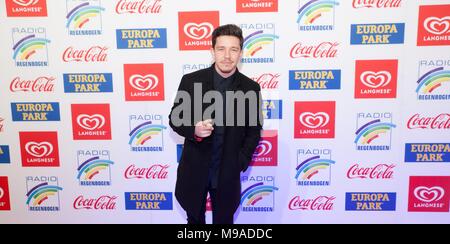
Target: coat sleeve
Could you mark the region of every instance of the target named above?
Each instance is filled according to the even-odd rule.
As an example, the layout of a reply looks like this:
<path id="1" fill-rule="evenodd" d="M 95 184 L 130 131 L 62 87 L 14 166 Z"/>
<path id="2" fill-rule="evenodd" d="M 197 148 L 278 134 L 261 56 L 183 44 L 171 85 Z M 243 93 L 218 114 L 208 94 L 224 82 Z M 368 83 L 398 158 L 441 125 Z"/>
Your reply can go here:
<path id="1" fill-rule="evenodd" d="M 186 102 L 179 98 L 181 98 L 180 92 L 185 92 L 189 93 L 188 82 L 186 78 L 186 76 L 183 76 L 178 89 L 177 94 L 169 116 L 169 124 L 172 129 L 178 134 L 186 139 L 197 143 L 197 140 L 195 140 L 195 127 L 191 119 L 190 124 L 186 125 L 186 124 L 180 126 L 176 126 L 174 122 L 175 118 L 173 113 L 175 108 L 179 106 L 182 102 L 180 101 Z M 184 112 L 190 112 L 192 117 L 192 111 L 182 111 Z M 190 110 L 192 109 L 192 105 L 189 105 Z"/>
<path id="2" fill-rule="evenodd" d="M 258 107 L 257 111 L 249 111 L 249 113 L 256 112 L 258 117 L 258 122 L 256 126 L 246 126 L 245 133 L 245 138 L 242 149 L 239 154 L 239 160 L 241 167 L 242 172 L 246 171 L 251 161 L 256 148 L 259 144 L 261 137 L 261 131 L 263 127 L 262 104 L 262 96 L 258 85 L 257 95 L 258 93 Z"/>

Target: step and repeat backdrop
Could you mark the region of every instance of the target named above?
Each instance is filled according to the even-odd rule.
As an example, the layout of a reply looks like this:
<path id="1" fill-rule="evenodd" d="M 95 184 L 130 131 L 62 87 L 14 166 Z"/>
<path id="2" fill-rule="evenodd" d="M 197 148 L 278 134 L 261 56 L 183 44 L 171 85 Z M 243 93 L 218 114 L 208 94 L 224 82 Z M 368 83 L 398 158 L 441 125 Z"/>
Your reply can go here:
<path id="1" fill-rule="evenodd" d="M 242 174 L 242 200 L 235 217 L 235 223 L 450 223 L 450 0 L 223 0 L 1 0 L 0 5 L 0 98 L 0 223 L 185 223 L 186 216 L 174 197 L 177 165 L 184 141 L 168 127 L 168 115 L 182 75 L 211 66 L 211 35 L 214 28 L 223 24 L 235 23 L 243 29 L 245 41 L 240 71 L 260 84 L 264 98 L 264 131 L 250 168 Z M 206 221 L 212 221 L 209 210 Z"/>

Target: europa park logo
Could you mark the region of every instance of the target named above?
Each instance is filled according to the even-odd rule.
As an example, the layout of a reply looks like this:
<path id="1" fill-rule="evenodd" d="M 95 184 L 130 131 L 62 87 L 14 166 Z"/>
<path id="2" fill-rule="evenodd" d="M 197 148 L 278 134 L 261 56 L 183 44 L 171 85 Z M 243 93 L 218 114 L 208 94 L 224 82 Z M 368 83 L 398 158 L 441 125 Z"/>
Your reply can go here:
<path id="1" fill-rule="evenodd" d="M 0 165 L 3 164 L 10 164 L 11 162 L 10 151 L 10 147 L 7 145 L 0 145 Z"/>

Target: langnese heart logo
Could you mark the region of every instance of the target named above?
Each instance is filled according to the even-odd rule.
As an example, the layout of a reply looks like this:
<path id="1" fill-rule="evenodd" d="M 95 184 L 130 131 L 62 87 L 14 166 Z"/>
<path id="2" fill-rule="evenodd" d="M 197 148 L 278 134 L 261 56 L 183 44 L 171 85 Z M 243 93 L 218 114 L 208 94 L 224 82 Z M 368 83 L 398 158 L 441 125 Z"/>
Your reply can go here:
<path id="1" fill-rule="evenodd" d="M 13 0 L 13 2 L 21 6 L 24 6 L 25 7 L 37 4 L 40 1 L 38 0 Z"/>
<path id="2" fill-rule="evenodd" d="M 196 40 L 203 40 L 203 39 L 211 37 L 214 29 L 214 26 L 210 23 L 206 22 L 198 24 L 196 23 L 187 23 L 184 27 L 184 33 L 190 38 Z"/>
<path id="3" fill-rule="evenodd" d="M 424 202 L 428 203 L 441 200 L 444 197 L 445 193 L 444 189 L 441 187 L 437 186 L 429 188 L 424 186 L 419 186 L 414 190 L 414 194 L 416 198 Z"/>
<path id="4" fill-rule="evenodd" d="M 264 140 L 260 142 L 255 151 L 254 156 L 259 157 L 263 156 L 267 156 L 272 150 L 272 145 L 269 141 L 265 140 Z"/>
<path id="5" fill-rule="evenodd" d="M 450 32 L 450 16 L 448 16 L 443 18 L 431 17 L 427 18 L 424 22 L 424 26 L 427 31 L 433 34 L 438 35 L 442 35 Z"/>
<path id="6" fill-rule="evenodd" d="M 159 80 L 157 76 L 150 74 L 145 76 L 139 75 L 134 75 L 130 77 L 129 82 L 132 87 L 140 91 L 149 91 L 154 89 L 158 86 L 159 82 Z"/>
<path id="7" fill-rule="evenodd" d="M 43 142 L 39 143 L 35 142 L 29 142 L 25 145 L 25 149 L 27 153 L 33 156 L 38 158 L 42 158 L 48 156 L 53 153 L 53 146 L 51 143 L 47 142 Z"/>
<path id="8" fill-rule="evenodd" d="M 329 123 L 330 119 L 329 115 L 328 114 L 323 112 L 315 113 L 305 112 L 300 115 L 299 119 L 301 123 L 302 124 L 309 128 L 314 129 L 322 127 L 324 127 Z"/>
<path id="9" fill-rule="evenodd" d="M 77 117 L 77 121 L 78 125 L 87 130 L 92 131 L 97 129 L 101 129 L 105 124 L 105 120 L 104 116 L 98 114 L 92 115 L 82 114 Z"/>
<path id="10" fill-rule="evenodd" d="M 377 89 L 375 88 L 385 87 L 391 83 L 392 77 L 391 73 L 387 71 L 383 71 L 377 72 L 368 71 L 362 73 L 360 78 L 362 83 L 366 86 L 372 88 Z"/>

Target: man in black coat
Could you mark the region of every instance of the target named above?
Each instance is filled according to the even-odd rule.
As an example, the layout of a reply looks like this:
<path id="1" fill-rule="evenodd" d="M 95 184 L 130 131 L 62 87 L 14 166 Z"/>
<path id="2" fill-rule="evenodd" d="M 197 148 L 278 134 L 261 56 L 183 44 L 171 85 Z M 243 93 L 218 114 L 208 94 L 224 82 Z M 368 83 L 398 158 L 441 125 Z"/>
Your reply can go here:
<path id="1" fill-rule="evenodd" d="M 213 212 L 213 224 L 232 224 L 234 215 L 239 205 L 241 197 L 241 188 L 240 173 L 247 169 L 261 136 L 262 122 L 260 85 L 238 71 L 237 66 L 242 56 L 243 40 L 242 31 L 237 25 L 223 25 L 213 31 L 211 52 L 215 62 L 211 67 L 183 76 L 178 91 L 174 105 L 169 116 L 170 125 L 175 132 L 185 138 L 184 147 L 178 168 L 175 195 L 179 203 L 187 213 L 189 224 L 205 224 L 205 218 L 207 193 L 210 194 Z"/>

